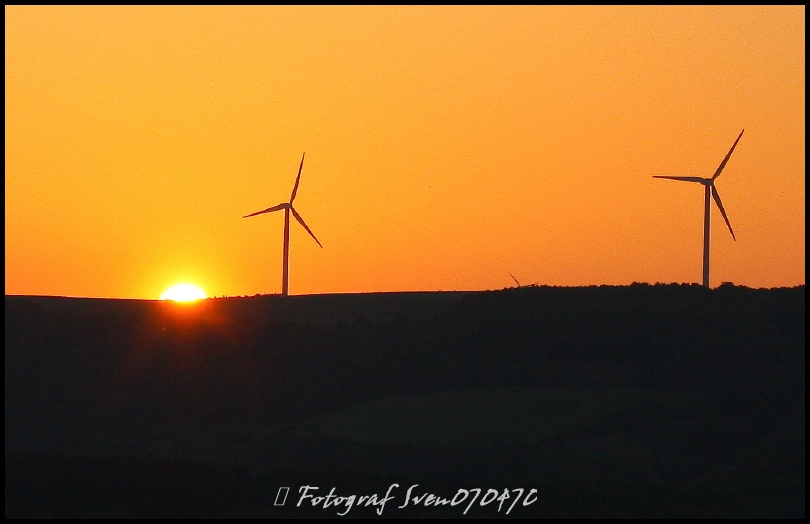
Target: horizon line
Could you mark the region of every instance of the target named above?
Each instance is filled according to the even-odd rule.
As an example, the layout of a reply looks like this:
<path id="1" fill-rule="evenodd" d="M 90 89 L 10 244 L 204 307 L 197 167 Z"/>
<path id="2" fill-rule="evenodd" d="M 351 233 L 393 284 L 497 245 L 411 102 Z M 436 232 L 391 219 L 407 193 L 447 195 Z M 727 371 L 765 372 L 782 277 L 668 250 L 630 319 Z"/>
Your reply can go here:
<path id="1" fill-rule="evenodd" d="M 525 285 L 518 288 L 510 287 L 491 289 L 461 290 L 445 290 L 441 289 L 431 290 L 370 291 L 306 293 L 293 295 L 287 297 L 306 297 L 332 295 L 388 294 L 407 293 L 476 293 L 535 288 L 554 288 L 567 289 L 597 287 L 665 286 L 690 286 L 705 287 L 701 284 L 696 282 L 634 282 L 629 284 L 599 284 L 577 285 L 559 285 L 539 284 Z M 132 300 L 162 302 L 171 302 L 173 300 L 154 298 L 119 297 L 64 295 L 31 294 L 15 293 L 6 293 L 5 297 L 88 299 L 103 300 Z M 790 289 L 806 286 L 806 282 L 790 286 L 760 287 L 752 287 L 742 284 L 736 284 L 732 282 L 724 282 L 709 290 L 714 290 L 726 287 L 732 287 L 756 290 Z M 225 295 L 209 296 L 199 300 L 231 298 L 282 297 L 281 293 L 256 293 L 252 295 Z"/>

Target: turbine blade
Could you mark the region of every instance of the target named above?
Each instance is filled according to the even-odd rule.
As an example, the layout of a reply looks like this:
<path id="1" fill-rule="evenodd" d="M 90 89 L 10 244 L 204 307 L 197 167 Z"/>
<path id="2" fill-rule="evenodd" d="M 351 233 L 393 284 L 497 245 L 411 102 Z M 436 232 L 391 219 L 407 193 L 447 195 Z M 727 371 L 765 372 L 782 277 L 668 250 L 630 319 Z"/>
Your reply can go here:
<path id="1" fill-rule="evenodd" d="M 266 213 L 277 211 L 283 209 L 290 205 L 287 203 L 282 203 L 267 209 L 250 214 L 242 217 L 242 218 L 246 218 Z"/>
<path id="2" fill-rule="evenodd" d="M 682 181 L 694 182 L 703 184 L 709 180 L 698 177 L 688 177 L 666 176 L 655 176 L 654 174 L 653 178 L 666 179 Z"/>
<path id="3" fill-rule="evenodd" d="M 292 206 L 290 208 L 293 214 L 296 219 L 306 230 L 313 238 L 322 249 L 323 247 L 314 234 L 306 224 L 303 219 Z"/>
<path id="4" fill-rule="evenodd" d="M 520 284 L 516 278 L 510 273 L 512 272 L 508 272 L 511 278 L 514 280 L 518 287 L 520 287 Z"/>
<path id="5" fill-rule="evenodd" d="M 728 153 L 723 160 L 715 173 L 711 179 L 714 180 L 719 176 L 726 165 L 729 159 L 741 137 L 744 131 L 744 128 L 740 134 L 735 141 Z"/>
<path id="6" fill-rule="evenodd" d="M 298 174 L 296 180 L 290 199 L 290 204 L 292 204 L 297 192 L 300 180 L 304 159 L 304 154 L 306 153 L 302 154 L 302 159 L 299 168 Z"/>
<path id="7" fill-rule="evenodd" d="M 723 206 L 716 188 L 712 184 L 711 188 L 713 197 L 731 233 L 733 239 L 736 241 L 736 238 L 732 229 L 730 223 Z"/>

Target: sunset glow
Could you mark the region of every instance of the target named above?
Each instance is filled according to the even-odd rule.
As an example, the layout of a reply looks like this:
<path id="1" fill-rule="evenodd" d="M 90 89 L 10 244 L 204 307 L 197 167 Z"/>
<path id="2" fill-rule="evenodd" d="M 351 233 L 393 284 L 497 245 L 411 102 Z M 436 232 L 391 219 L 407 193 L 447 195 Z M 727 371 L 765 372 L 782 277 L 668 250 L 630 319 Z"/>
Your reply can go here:
<path id="1" fill-rule="evenodd" d="M 524 282 L 558 286 L 702 281 L 704 199 L 696 186 L 654 180 L 652 176 L 711 177 L 742 128 L 746 130 L 717 184 L 736 242 L 716 208 L 711 223 L 711 285 L 727 281 L 751 287 L 793 286 L 805 283 L 805 6 L 6 6 L 5 73 L 5 269 L 6 293 L 153 299 L 172 281 L 204 282 L 212 297 L 282 292 L 283 212 L 243 221 L 243 216 L 289 200 L 303 152 L 307 153 L 294 206 L 325 248 L 290 216 L 289 294 L 393 291 L 498 289 L 515 285 L 510 273 Z"/>
<path id="2" fill-rule="evenodd" d="M 192 302 L 196 300 L 207 298 L 207 297 L 204 291 L 198 287 L 192 284 L 177 284 L 166 290 L 160 297 L 161 300 L 170 300 L 178 302 Z"/>

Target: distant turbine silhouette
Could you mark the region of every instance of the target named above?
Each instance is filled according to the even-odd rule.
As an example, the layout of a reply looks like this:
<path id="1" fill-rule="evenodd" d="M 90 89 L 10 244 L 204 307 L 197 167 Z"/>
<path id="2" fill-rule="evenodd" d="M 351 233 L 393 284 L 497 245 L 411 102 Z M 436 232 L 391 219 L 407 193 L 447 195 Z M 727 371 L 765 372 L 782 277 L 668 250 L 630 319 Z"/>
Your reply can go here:
<path id="1" fill-rule="evenodd" d="M 288 296 L 289 245 L 289 235 L 290 211 L 299 223 L 303 226 L 321 248 L 324 248 L 296 210 L 294 209 L 293 204 L 298 188 L 304 160 L 304 152 L 295 183 L 289 202 L 282 203 L 267 209 L 241 217 L 246 218 L 283 209 L 285 212 L 283 245 L 283 261 L 282 296 Z"/>
<path id="2" fill-rule="evenodd" d="M 728 227 L 733 239 L 737 241 L 716 188 L 714 182 L 721 174 L 741 137 L 744 131 L 744 128 L 737 138 L 729 151 L 711 178 L 691 177 L 663 176 L 652 176 L 656 178 L 693 182 L 703 184 L 705 188 L 704 231 L 703 276 L 703 286 L 710 287 L 709 282 L 709 256 L 710 234 L 710 195 L 713 197 Z"/>
<path id="3" fill-rule="evenodd" d="M 510 276 L 515 282 L 517 284 L 518 288 L 525 287 L 521 285 L 514 275 L 507 271 Z M 538 284 L 536 283 L 532 283 L 534 284 L 529 284 L 528 287 L 534 286 Z"/>

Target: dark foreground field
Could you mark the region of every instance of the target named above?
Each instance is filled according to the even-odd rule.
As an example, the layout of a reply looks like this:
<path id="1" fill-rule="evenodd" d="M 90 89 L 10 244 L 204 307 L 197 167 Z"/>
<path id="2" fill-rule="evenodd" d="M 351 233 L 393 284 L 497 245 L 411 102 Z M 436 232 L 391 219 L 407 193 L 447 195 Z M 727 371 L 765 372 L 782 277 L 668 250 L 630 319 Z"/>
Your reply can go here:
<path id="1" fill-rule="evenodd" d="M 192 305 L 139 301 L 5 296 L 5 517 L 337 517 L 418 517 L 805 517 L 805 288 L 757 290 L 727 285 L 711 291 L 695 285 L 634 285 L 623 287 L 556 288 L 534 287 L 475 293 L 404 293 L 210 299 Z M 316 498 L 332 493 L 343 499 L 306 499 L 298 508 L 302 485 Z M 284 506 L 274 505 L 280 487 L 290 487 Z M 344 497 L 377 494 L 376 500 L 359 502 Z"/>

